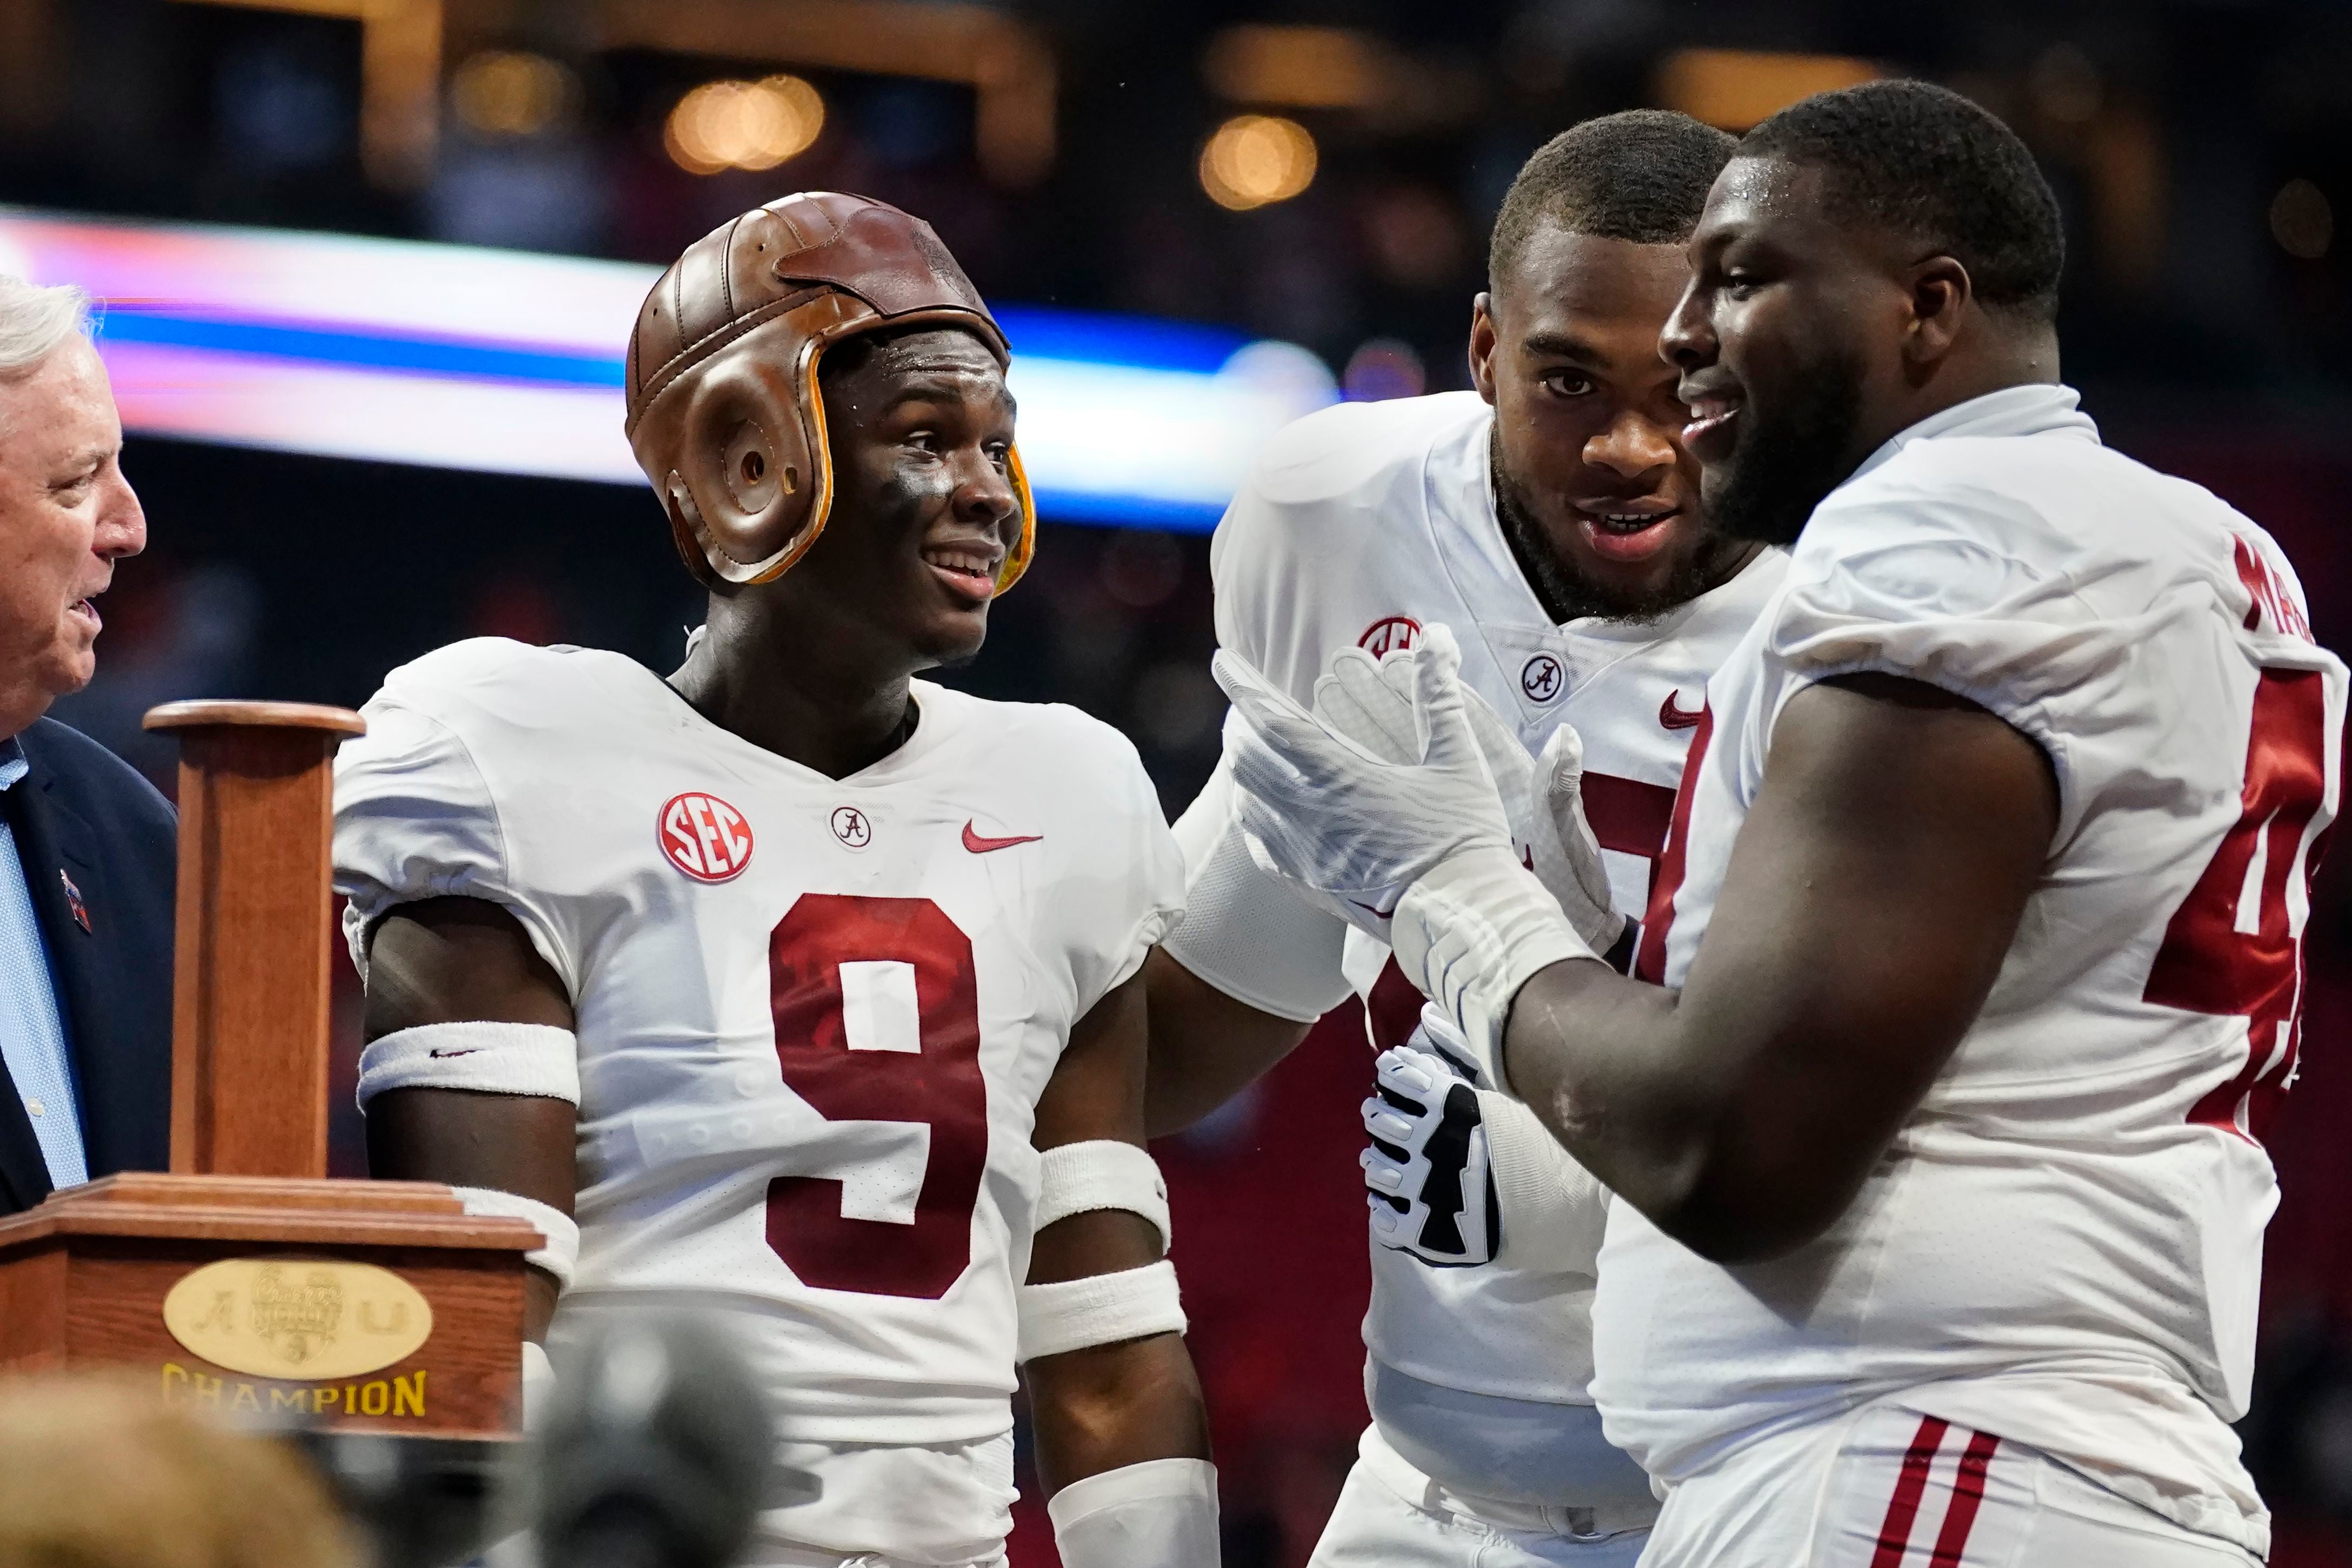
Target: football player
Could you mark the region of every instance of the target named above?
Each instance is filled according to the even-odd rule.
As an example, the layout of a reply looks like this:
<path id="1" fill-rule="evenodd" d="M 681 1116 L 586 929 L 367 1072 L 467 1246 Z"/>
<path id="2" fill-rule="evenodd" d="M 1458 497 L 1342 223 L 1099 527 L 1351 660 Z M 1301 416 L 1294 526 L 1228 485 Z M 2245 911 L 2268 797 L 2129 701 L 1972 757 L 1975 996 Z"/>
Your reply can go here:
<path id="1" fill-rule="evenodd" d="M 1677 444 L 1685 412 L 1656 340 L 1689 274 L 1684 247 L 1732 139 L 1682 116 L 1644 110 L 1586 121 L 1537 152 L 1516 178 L 1494 225 L 1489 290 L 1475 300 L 1469 346 L 1476 391 L 1331 408 L 1276 434 L 1224 517 L 1213 546 L 1219 643 L 1306 705 L 1334 650 L 1397 651 L 1438 622 L 1465 629 L 1464 682 L 1485 699 L 1488 764 L 1511 780 L 1517 841 L 1538 871 L 1586 913 L 1596 947 L 1632 951 L 1709 676 L 1745 632 L 1786 568 L 1782 554 L 1709 532 L 1697 507 L 1696 466 Z M 1370 1103 L 1373 1291 L 1364 1327 L 1371 1427 L 1313 1561 L 1317 1564 L 1632 1564 L 1657 1508 L 1643 1471 L 1603 1437 L 1591 1397 L 1590 1304 L 1607 1197 L 1520 1104 L 1456 1077 L 1452 1028 L 1374 940 L 1257 867 L 1236 828 L 1229 759 L 1178 824 L 1190 879 L 1187 921 L 1148 962 L 1152 1035 L 1150 1117 L 1156 1133 L 1193 1121 L 1269 1067 L 1353 987 L 1366 999 L 1381 1092 Z M 1599 873 L 1581 887 L 1570 866 L 1580 799 L 1601 847 Z M 1325 697 L 1361 710 L 1406 703 L 1376 680 Z"/>
<path id="2" fill-rule="evenodd" d="M 1217 1557 L 1214 1479 L 1171 1266 L 1164 1189 L 1141 1144 L 1146 1035 L 1141 960 L 1181 913 L 1181 862 L 1135 752 L 1116 732 L 1066 707 L 987 703 L 909 677 L 978 651 L 992 598 L 1018 580 L 1034 540 L 1001 331 L 930 227 L 879 202 L 811 192 L 749 212 L 691 246 L 646 298 L 629 347 L 626 429 L 688 568 L 709 591 L 708 622 L 667 679 L 616 653 L 478 639 L 394 670 L 338 763 L 336 863 L 367 995 L 361 1082 L 373 1174 L 456 1184 L 473 1210 L 525 1215 L 542 1228 L 528 1333 L 558 1343 L 611 1312 L 689 1302 L 723 1313 L 759 1369 L 779 1427 L 778 1473 L 818 1481 L 762 1515 L 761 1564 L 1001 1564 L 1013 1493 L 1010 1396 L 1024 1362 L 1049 1511 L 1070 1568 L 1207 1568 Z"/>
<path id="3" fill-rule="evenodd" d="M 1786 583 L 1711 685 L 1634 979 L 1613 974 L 1519 861 L 1465 716 L 1455 642 L 1432 629 L 1413 653 L 1406 760 L 1340 738 L 1225 654 L 1220 668 L 1250 722 L 1234 763 L 1246 827 L 1268 859 L 1334 897 L 1379 906 L 1401 961 L 1453 1018 L 1482 1082 L 1521 1098 L 1615 1194 L 1600 1266 L 1594 1390 L 1610 1433 L 1670 1490 L 1645 1562 L 1656 1568 L 2002 1564 L 2023 1568 L 2213 1568 L 2263 1558 L 2270 1525 L 2229 1425 L 2247 1409 L 2263 1233 L 2277 1188 L 2259 1138 L 2294 1070 L 2308 874 L 2339 799 L 2346 668 L 2313 643 L 2300 586 L 2273 540 L 2213 496 L 2110 451 L 2058 374 L 2059 209 L 2026 147 L 1991 115 L 1942 88 L 1887 81 L 1807 99 L 1757 127 L 1716 183 L 1693 243 L 1694 276 L 1666 332 L 1716 526 L 1795 547 Z"/>

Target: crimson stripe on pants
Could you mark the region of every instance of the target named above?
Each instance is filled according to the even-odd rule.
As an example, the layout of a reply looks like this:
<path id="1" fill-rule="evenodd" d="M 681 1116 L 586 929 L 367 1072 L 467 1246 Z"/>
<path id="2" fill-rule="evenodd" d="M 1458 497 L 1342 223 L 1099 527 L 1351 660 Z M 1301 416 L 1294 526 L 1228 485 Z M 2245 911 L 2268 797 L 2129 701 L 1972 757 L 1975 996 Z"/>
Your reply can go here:
<path id="1" fill-rule="evenodd" d="M 1985 1490 L 1988 1468 L 2000 1439 L 1989 1434 L 1973 1434 L 1958 1463 L 1950 1500 L 1928 1568 L 1958 1568 Z"/>
<path id="2" fill-rule="evenodd" d="M 1948 1422 L 1926 1416 L 1905 1457 L 1869 1568 L 1898 1568 L 1905 1555 L 1931 1465 L 1948 1430 Z"/>

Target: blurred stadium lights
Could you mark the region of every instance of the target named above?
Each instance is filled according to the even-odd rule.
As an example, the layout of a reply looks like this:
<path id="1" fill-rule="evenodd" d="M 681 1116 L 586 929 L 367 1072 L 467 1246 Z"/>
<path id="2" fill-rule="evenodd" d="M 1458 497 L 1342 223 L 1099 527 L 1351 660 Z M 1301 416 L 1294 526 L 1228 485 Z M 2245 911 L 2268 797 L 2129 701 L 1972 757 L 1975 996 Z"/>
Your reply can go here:
<path id="1" fill-rule="evenodd" d="M 470 56 L 453 74 L 450 93 L 451 110 L 468 129 L 486 136 L 533 136 L 554 128 L 576 111 L 583 100 L 583 87 L 577 73 L 562 63 L 541 55 L 520 51 L 487 50 Z"/>
<path id="2" fill-rule="evenodd" d="M 1348 28 L 1294 26 L 1244 25 L 1224 28 L 1211 40 L 1202 66 L 1210 88 L 1226 99 L 1249 103 L 1310 109 L 1372 109 L 1393 91 L 1397 66 L 1388 47 L 1368 35 Z"/>
<path id="3" fill-rule="evenodd" d="M 575 0 L 568 19 L 595 51 L 635 48 L 945 81 L 968 86 L 975 92 L 974 153 L 989 179 L 1010 188 L 1031 185 L 1049 170 L 1055 155 L 1056 79 L 1055 59 L 1038 35 L 1019 20 L 986 5 L 952 0 Z M 369 178 L 391 189 L 415 189 L 430 178 L 436 156 L 445 28 L 495 32 L 498 9 L 484 0 L 182 0 L 190 3 L 348 18 L 363 26 L 361 147 Z M 46 0 L 0 0 L 0 45 L 48 48 Z M 0 86 L 24 76 L 0 62 Z M 20 112 L 15 106 L 0 105 L 0 117 Z"/>
<path id="4" fill-rule="evenodd" d="M 1422 395 L 1427 389 L 1427 373 L 1421 357 L 1411 344 L 1396 338 L 1373 338 L 1360 345 L 1350 356 L 1340 378 L 1343 395 L 1349 402 L 1370 402 Z"/>
<path id="5" fill-rule="evenodd" d="M 824 103 L 814 86 L 799 77 L 779 74 L 756 82 L 724 80 L 706 83 L 688 91 L 673 109 L 665 126 L 665 146 L 675 162 L 690 172 L 708 175 L 728 169 L 763 171 L 782 163 L 812 145 L 824 127 Z"/>
<path id="6" fill-rule="evenodd" d="M 795 0 L 787 5 L 770 0 L 581 0 L 579 11 L 598 49 L 638 48 L 943 81 L 969 86 L 975 91 L 974 152 L 984 175 L 1011 188 L 1032 184 L 1048 171 L 1055 156 L 1056 80 L 1054 58 L 1040 37 L 1019 20 L 985 5 L 946 0 Z"/>
<path id="7" fill-rule="evenodd" d="M 622 434 L 624 348 L 656 267 L 514 252 L 282 231 L 108 222 L 0 206 L 0 269 L 40 282 L 77 282 L 106 304 L 100 338 L 126 425 L 136 431 L 215 443 L 425 465 L 639 485 L 644 482 Z M 1284 423 L 1337 399 L 1330 371 L 1306 349 L 1192 325 L 1011 307 L 997 313 L 1016 353 L 1010 382 L 1021 405 L 1023 452 L 1044 513 L 1060 519 L 1201 531 L 1213 527 L 1261 442 Z"/>
<path id="8" fill-rule="evenodd" d="M 2288 254 L 2301 260 L 2315 260 L 2326 256 L 2333 239 L 2333 209 L 2325 193 L 2312 181 L 2299 177 L 2287 182 L 2275 195 L 2269 208 L 2270 229 L 2275 240 Z"/>
<path id="9" fill-rule="evenodd" d="M 362 76 L 360 139 L 362 162 L 371 180 L 390 188 L 412 190 L 430 178 L 437 150 L 445 0 L 181 0 L 185 3 L 343 18 L 361 24 Z"/>
<path id="10" fill-rule="evenodd" d="M 1876 65 L 1852 57 L 1709 48 L 1684 48 L 1667 55 L 1657 70 L 1657 103 L 1730 131 L 1744 131 L 1787 106 L 1811 95 L 1873 80 L 1884 74 Z"/>
<path id="11" fill-rule="evenodd" d="M 1241 115 L 1226 120 L 1211 135 L 1199 159 L 1199 175 L 1203 190 L 1221 205 L 1234 211 L 1243 211 L 1295 197 L 1309 186 L 1316 172 L 1318 157 L 1314 138 L 1297 122 L 1279 116 Z"/>
<path id="12" fill-rule="evenodd" d="M 1343 27 L 1245 24 L 1225 27 L 1213 37 L 1202 60 L 1204 79 L 1214 93 L 1234 102 L 1265 108 L 1353 112 L 1381 131 L 1404 131 L 1465 120 L 1482 107 L 1485 87 L 1475 70 L 1412 58 L 1371 33 Z"/>

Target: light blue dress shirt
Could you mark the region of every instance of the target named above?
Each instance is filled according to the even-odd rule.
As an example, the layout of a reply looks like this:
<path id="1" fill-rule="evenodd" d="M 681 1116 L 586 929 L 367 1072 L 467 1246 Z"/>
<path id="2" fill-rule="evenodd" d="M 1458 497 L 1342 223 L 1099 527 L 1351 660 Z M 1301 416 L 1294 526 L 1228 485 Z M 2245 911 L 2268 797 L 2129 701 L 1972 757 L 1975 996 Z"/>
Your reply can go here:
<path id="1" fill-rule="evenodd" d="M 43 934 L 28 890 L 26 873 L 7 821 L 0 819 L 0 1056 L 22 1100 L 42 1151 L 54 1189 L 86 1184 L 89 1178 L 65 1021 Z M 17 784 L 30 768 L 18 741 L 13 737 L 0 743 L 0 791 Z"/>

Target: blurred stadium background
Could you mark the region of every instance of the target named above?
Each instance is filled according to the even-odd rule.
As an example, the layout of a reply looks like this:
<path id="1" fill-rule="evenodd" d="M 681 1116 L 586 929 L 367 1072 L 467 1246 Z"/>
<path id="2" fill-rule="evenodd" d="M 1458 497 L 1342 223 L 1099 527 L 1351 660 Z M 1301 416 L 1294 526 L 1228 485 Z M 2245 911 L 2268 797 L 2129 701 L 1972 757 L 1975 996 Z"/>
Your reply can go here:
<path id="1" fill-rule="evenodd" d="M 204 695 L 361 703 L 393 664 L 465 634 L 599 643 L 671 668 L 697 603 L 618 436 L 620 348 L 655 267 L 727 215 L 795 188 L 856 190 L 927 216 L 1008 319 L 1028 449 L 1051 526 L 977 664 L 947 678 L 991 695 L 1073 702 L 1127 730 L 1178 810 L 1213 762 L 1223 701 L 1211 681 L 1207 531 L 1257 435 L 1319 402 L 1466 386 L 1462 341 L 1493 209 L 1525 153 L 1579 117 L 1643 104 L 1679 108 L 1736 131 L 1804 92 L 1890 72 L 1945 80 L 2001 113 L 2042 155 L 2070 223 L 2065 368 L 2116 444 L 2215 488 L 2277 533 L 2303 572 L 2322 640 L 2352 638 L 2352 551 L 2339 524 L 2352 481 L 2352 273 L 2336 208 L 2352 222 L 2352 10 L 2326 0 L 1983 0 L 1930 7 L 1865 0 L 1298 0 L 1115 5 L 1080 0 L 0 0 L 0 269 L 95 288 L 153 542 L 109 594 L 99 682 L 57 711 L 169 784 L 170 757 L 135 727 L 151 704 Z M 1356 1324 L 1366 1289 L 1355 1117 L 1366 1064 L 1355 1020 L 1336 1017 L 1249 1098 L 1166 1149 L 1196 1354 L 1211 1389 L 1236 1567 L 1303 1563 L 1363 1421 Z M 2271 1231 L 2259 1398 L 2244 1437 L 2280 1521 L 2280 1568 L 2352 1563 L 2352 856 L 2337 857 L 2313 916 L 2306 1070 L 2274 1144 L 2287 1197 Z M 1014 1561 L 1053 1560 L 1033 1509 Z M 358 1173 L 356 1114 L 343 1116 L 337 1169 Z M 351 995 L 338 1026 L 346 1083 L 357 1044 Z"/>

